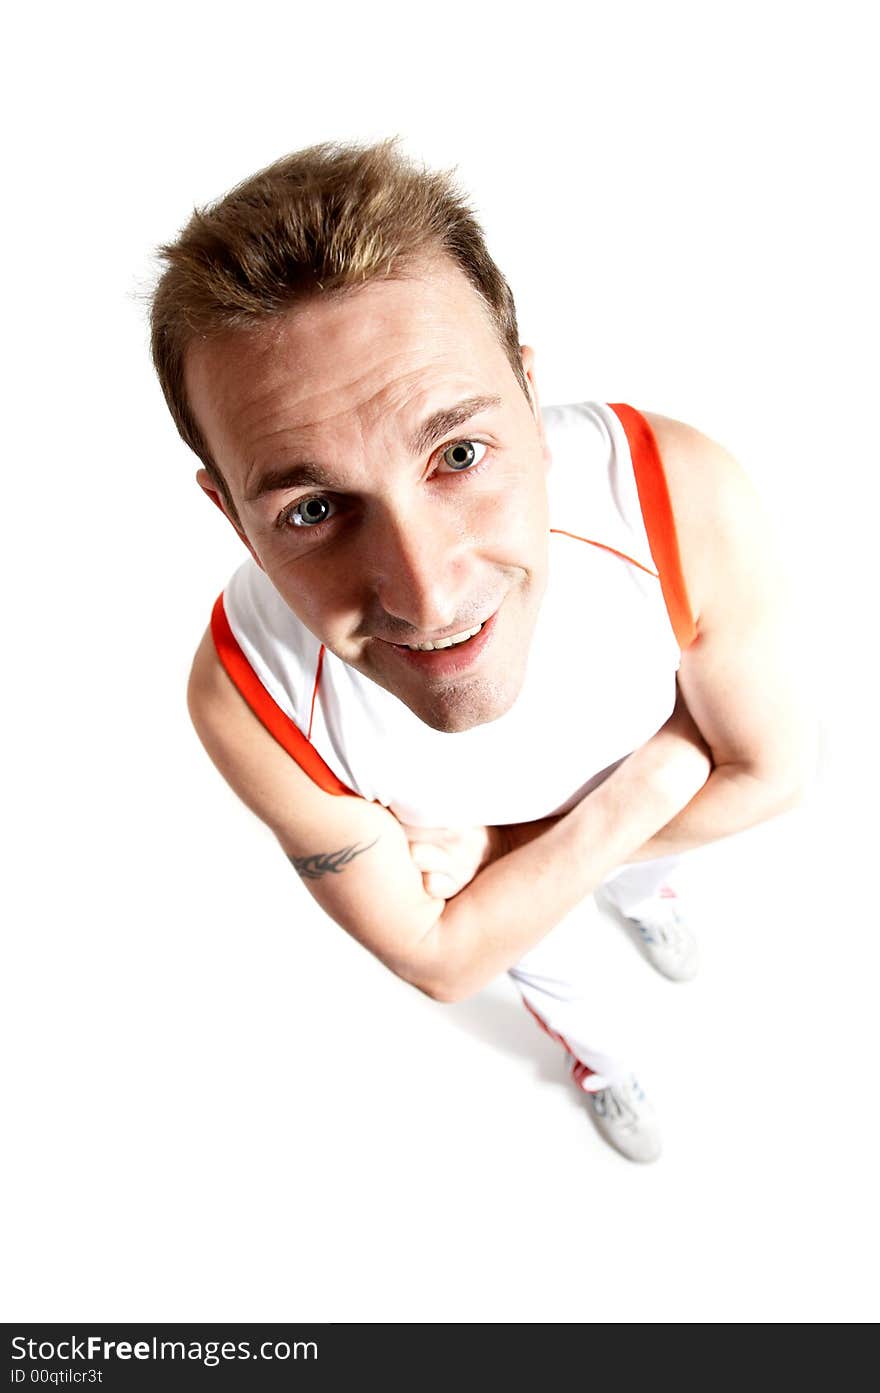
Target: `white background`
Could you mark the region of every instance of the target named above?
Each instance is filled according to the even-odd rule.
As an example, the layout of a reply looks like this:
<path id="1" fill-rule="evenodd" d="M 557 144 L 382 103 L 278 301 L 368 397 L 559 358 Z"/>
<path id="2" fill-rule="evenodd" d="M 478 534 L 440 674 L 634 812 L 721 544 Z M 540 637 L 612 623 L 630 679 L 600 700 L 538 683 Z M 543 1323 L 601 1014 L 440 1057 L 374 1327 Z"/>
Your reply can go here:
<path id="1" fill-rule="evenodd" d="M 873 1319 L 876 1147 L 876 575 L 877 483 L 876 72 L 867 4 L 684 4 L 397 5 L 212 4 L 42 6 L 11 23 L 4 112 L 4 561 L 6 830 L 4 1318 L 20 1320 L 840 1321 Z M 189 662 L 216 595 L 245 553 L 193 481 L 197 463 L 176 436 L 148 362 L 145 302 L 157 243 L 174 235 L 192 209 L 284 152 L 318 141 L 394 135 L 432 167 L 456 166 L 517 299 L 523 340 L 535 345 L 542 401 L 623 400 L 692 422 L 736 452 L 772 506 L 810 625 L 824 732 L 821 780 L 798 812 L 694 855 L 703 972 L 687 987 L 656 978 L 610 921 L 597 922 L 597 991 L 631 1019 L 639 1071 L 663 1119 L 666 1152 L 655 1167 L 630 1166 L 599 1141 L 563 1071 L 561 1053 L 530 1021 L 505 978 L 474 1000 L 444 1008 L 404 986 L 318 913 L 269 834 L 231 795 L 191 732 L 183 698 Z"/>

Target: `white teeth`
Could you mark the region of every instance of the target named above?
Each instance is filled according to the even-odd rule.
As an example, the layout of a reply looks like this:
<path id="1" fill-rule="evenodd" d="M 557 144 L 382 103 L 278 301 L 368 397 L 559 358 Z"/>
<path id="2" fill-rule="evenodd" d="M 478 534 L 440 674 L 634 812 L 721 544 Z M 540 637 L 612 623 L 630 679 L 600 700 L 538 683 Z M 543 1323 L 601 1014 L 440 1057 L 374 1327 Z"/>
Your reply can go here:
<path id="1" fill-rule="evenodd" d="M 483 625 L 479 624 L 474 628 L 442 640 L 415 645 L 403 645 L 414 651 L 429 651 L 446 648 L 465 641 L 479 633 Z"/>

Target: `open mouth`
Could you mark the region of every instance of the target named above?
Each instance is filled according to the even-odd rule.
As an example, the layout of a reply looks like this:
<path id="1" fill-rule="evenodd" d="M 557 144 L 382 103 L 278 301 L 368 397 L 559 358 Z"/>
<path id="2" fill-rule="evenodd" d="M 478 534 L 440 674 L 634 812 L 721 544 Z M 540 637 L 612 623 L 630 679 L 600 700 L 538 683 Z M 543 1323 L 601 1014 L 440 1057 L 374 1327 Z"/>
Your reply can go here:
<path id="1" fill-rule="evenodd" d="M 461 645 L 477 635 L 483 627 L 482 622 L 474 627 L 460 632 L 444 639 L 418 644 L 394 645 L 404 647 L 411 651 L 435 651 Z"/>
<path id="2" fill-rule="evenodd" d="M 498 611 L 481 624 L 434 643 L 417 646 L 389 643 L 388 647 L 410 665 L 424 672 L 442 675 L 463 671 L 472 665 L 487 646 L 493 634 Z"/>

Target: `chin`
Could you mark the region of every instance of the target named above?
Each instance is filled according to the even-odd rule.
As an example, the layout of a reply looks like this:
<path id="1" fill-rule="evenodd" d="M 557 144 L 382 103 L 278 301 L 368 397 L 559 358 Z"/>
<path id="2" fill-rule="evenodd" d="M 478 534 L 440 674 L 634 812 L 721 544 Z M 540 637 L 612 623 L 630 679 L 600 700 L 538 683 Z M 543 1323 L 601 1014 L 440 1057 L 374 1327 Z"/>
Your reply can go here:
<path id="1" fill-rule="evenodd" d="M 521 682 L 513 686 L 500 688 L 489 688 L 481 684 L 476 689 L 453 689 L 446 693 L 426 695 L 424 699 L 405 701 L 411 710 L 428 726 L 443 733 L 459 733 L 496 720 L 507 713 L 513 705 L 519 693 Z"/>

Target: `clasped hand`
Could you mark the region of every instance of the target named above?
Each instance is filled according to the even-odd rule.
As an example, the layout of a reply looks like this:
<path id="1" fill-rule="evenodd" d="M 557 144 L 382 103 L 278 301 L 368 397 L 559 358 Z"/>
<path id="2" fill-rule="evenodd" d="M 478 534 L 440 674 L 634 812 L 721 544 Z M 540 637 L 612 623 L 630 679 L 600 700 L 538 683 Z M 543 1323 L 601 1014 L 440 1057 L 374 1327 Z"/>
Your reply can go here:
<path id="1" fill-rule="evenodd" d="M 500 828 L 477 826 L 461 828 L 424 828 L 403 824 L 413 861 L 422 873 L 424 890 L 434 898 L 446 900 L 459 893 L 483 867 L 503 853 L 505 849 Z"/>
<path id="2" fill-rule="evenodd" d="M 552 817 L 540 821 L 502 827 L 424 828 L 403 824 L 414 863 L 421 870 L 425 892 L 434 898 L 448 900 L 465 888 L 483 867 L 533 838 L 557 819 Z M 623 777 L 636 776 L 640 788 L 654 791 L 668 807 L 668 818 L 672 818 L 693 798 L 706 781 L 713 767 L 709 749 L 688 710 L 682 694 L 678 690 L 673 714 L 662 728 L 619 766 Z"/>

